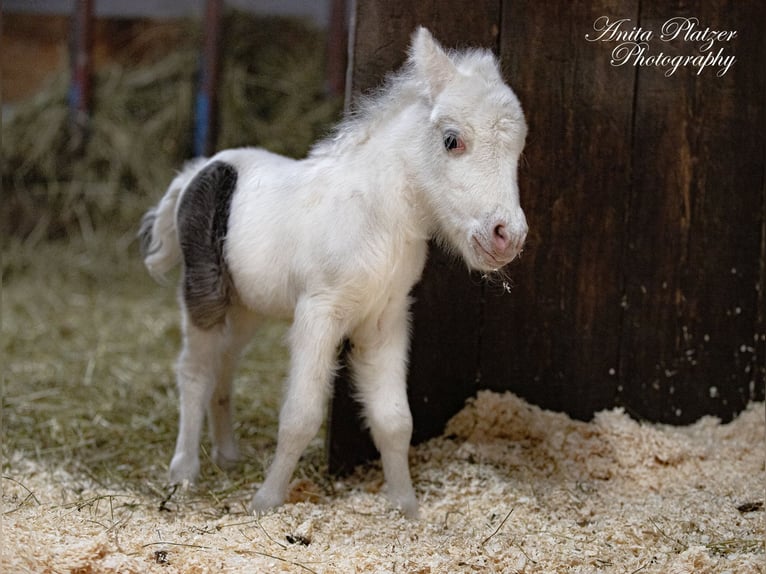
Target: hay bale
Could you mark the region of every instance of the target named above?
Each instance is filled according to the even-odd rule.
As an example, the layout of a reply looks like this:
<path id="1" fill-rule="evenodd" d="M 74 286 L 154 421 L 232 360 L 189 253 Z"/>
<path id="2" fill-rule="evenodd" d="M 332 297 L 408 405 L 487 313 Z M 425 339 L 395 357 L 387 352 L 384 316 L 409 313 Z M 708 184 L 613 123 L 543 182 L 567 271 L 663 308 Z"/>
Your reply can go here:
<path id="1" fill-rule="evenodd" d="M 141 57 L 139 64 L 131 67 L 123 63 L 131 59 L 127 55 L 99 71 L 94 78 L 94 105 L 85 146 L 78 146 L 70 130 L 67 102 L 68 73 L 63 71 L 53 78 L 48 88 L 18 108 L 4 127 L 2 183 L 4 196 L 0 222 L 9 234 L 34 240 L 60 238 L 82 233 L 104 225 L 123 231 L 133 227 L 145 208 L 163 191 L 174 171 L 191 153 L 193 106 L 199 42 L 199 24 L 189 22 L 182 24 L 188 30 L 172 51 L 157 59 Z M 234 12 L 226 15 L 219 116 L 219 148 L 254 144 L 294 156 L 304 155 L 313 141 L 337 118 L 341 103 L 324 96 L 323 34 L 300 23 L 282 19 L 261 18 Z M 148 41 L 143 36 L 123 49 L 129 54 Z"/>

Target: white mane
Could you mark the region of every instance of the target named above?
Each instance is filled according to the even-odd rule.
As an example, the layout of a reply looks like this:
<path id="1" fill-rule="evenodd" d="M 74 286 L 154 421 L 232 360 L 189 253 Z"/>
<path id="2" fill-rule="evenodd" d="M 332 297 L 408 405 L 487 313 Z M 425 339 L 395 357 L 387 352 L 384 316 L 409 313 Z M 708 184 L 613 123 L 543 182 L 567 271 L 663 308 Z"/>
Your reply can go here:
<path id="1" fill-rule="evenodd" d="M 354 107 L 346 115 L 329 136 L 315 144 L 310 150 L 309 157 L 324 157 L 343 153 L 350 148 L 355 147 L 367 140 L 370 134 L 386 121 L 395 116 L 404 109 L 421 99 L 425 101 L 429 99 L 428 88 L 425 79 L 418 77 L 413 53 L 399 70 L 388 75 L 382 85 L 369 93 L 358 96 Z M 496 57 L 487 49 L 473 48 L 461 51 L 449 51 L 447 54 L 461 75 L 479 77 L 489 85 L 503 84 L 503 80 Z"/>
<path id="2" fill-rule="evenodd" d="M 309 157 L 319 157 L 343 153 L 347 148 L 357 146 L 368 138 L 370 133 L 376 129 L 380 124 L 418 100 L 421 96 L 421 89 L 412 65 L 409 61 L 399 71 L 388 75 L 383 85 L 369 93 L 358 96 L 354 106 L 328 137 L 316 143 L 310 151 Z"/>

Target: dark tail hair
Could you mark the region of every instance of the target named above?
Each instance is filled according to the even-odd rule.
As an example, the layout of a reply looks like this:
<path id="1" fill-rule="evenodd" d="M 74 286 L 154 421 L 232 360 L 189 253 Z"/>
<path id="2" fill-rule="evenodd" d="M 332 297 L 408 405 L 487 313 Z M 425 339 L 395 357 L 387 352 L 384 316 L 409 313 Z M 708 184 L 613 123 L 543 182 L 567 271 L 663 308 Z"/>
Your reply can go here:
<path id="1" fill-rule="evenodd" d="M 177 215 L 177 232 L 184 264 L 184 271 L 182 291 L 186 309 L 192 322 L 199 328 L 208 329 L 224 321 L 231 299 L 233 289 L 224 254 L 224 245 L 228 227 L 231 199 L 237 183 L 237 172 L 234 167 L 221 161 L 215 161 L 202 168 L 193 178 L 179 200 Z M 151 212 L 145 217 L 152 218 Z"/>

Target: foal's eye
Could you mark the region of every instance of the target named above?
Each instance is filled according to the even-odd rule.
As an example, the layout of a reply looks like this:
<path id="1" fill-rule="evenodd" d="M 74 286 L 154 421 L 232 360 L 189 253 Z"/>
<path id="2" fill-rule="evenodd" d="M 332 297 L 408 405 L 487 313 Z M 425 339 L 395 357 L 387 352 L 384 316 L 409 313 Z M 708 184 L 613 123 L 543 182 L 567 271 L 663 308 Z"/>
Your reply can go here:
<path id="1" fill-rule="evenodd" d="M 444 142 L 445 149 L 451 152 L 461 152 L 465 150 L 465 145 L 462 139 L 456 132 L 450 131 L 445 133 L 443 142 Z"/>

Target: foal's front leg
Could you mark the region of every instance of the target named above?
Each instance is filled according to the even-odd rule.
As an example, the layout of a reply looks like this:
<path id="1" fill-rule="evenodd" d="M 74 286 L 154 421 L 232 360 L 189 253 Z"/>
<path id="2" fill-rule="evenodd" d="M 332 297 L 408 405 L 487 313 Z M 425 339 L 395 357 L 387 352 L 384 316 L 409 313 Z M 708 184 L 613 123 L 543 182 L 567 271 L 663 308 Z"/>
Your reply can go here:
<path id="1" fill-rule="evenodd" d="M 391 305 L 377 321 L 362 325 L 352 336 L 353 349 L 351 357 L 357 391 L 365 409 L 365 416 L 375 444 L 380 452 L 390 500 L 409 518 L 416 518 L 418 514 L 418 503 L 410 478 L 408 456 L 413 424 L 406 389 L 407 356 L 409 345 L 409 330 L 408 299 Z"/>
<path id="2" fill-rule="evenodd" d="M 278 442 L 275 457 L 268 471 L 265 481 L 252 500 L 251 507 L 252 512 L 260 513 L 280 505 L 284 502 L 291 477 L 301 455 L 322 424 L 325 407 L 336 363 L 337 346 L 343 335 L 341 326 L 327 305 L 307 299 L 298 304 L 290 334 L 291 365 L 279 418 Z"/>

